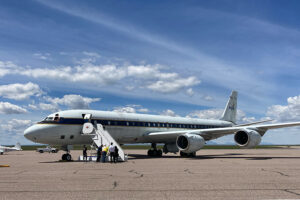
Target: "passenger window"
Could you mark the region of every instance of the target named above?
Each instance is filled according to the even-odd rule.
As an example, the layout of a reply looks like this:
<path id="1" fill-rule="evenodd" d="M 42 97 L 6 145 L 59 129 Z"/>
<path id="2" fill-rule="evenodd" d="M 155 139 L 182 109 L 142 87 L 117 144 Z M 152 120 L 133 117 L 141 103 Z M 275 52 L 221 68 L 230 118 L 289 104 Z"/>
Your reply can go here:
<path id="1" fill-rule="evenodd" d="M 60 138 L 61 139 L 65 139 L 65 135 L 61 135 Z"/>
<path id="2" fill-rule="evenodd" d="M 74 139 L 74 135 L 72 135 L 71 134 L 70 139 Z"/>

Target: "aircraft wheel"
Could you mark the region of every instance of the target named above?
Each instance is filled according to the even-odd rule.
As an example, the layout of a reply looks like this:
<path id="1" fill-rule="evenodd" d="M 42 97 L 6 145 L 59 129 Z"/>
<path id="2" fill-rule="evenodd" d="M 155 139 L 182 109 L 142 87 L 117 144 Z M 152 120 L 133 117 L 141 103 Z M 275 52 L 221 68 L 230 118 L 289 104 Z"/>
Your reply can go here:
<path id="1" fill-rule="evenodd" d="M 196 152 L 189 153 L 185 153 L 181 151 L 180 152 L 180 156 L 183 157 L 196 157 Z"/>
<path id="2" fill-rule="evenodd" d="M 3 152 L 0 152 L 0 155 L 3 155 Z"/>
<path id="3" fill-rule="evenodd" d="M 158 149 L 160 150 L 157 150 L 157 156 L 162 157 L 162 150 Z"/>
<path id="4" fill-rule="evenodd" d="M 66 160 L 67 161 L 71 161 L 72 159 L 71 155 L 70 154 L 66 154 L 66 158 L 65 156 Z"/>
<path id="5" fill-rule="evenodd" d="M 181 151 L 180 152 L 180 156 L 183 157 L 187 157 L 187 153 L 185 153 Z"/>
<path id="6" fill-rule="evenodd" d="M 66 160 L 66 155 L 68 154 L 63 154 L 62 156 L 62 160 Z"/>
<path id="7" fill-rule="evenodd" d="M 149 149 L 147 153 L 148 156 L 154 156 L 154 150 L 150 149 Z"/>

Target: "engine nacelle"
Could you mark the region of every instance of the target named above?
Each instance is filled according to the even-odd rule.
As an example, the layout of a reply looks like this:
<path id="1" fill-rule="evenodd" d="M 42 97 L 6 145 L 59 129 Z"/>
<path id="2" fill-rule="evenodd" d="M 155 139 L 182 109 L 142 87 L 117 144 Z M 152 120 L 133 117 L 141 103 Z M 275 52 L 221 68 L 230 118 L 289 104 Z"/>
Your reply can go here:
<path id="1" fill-rule="evenodd" d="M 176 144 L 179 150 L 185 153 L 190 153 L 195 152 L 199 150 L 205 145 L 205 141 L 204 138 L 198 135 L 192 134 L 186 133 L 188 134 L 181 135 L 177 137 Z"/>
<path id="2" fill-rule="evenodd" d="M 260 144 L 261 140 L 261 136 L 257 131 L 248 129 L 243 129 L 245 130 L 241 130 L 235 133 L 234 139 L 237 145 L 243 147 L 248 148 L 252 148 Z"/>

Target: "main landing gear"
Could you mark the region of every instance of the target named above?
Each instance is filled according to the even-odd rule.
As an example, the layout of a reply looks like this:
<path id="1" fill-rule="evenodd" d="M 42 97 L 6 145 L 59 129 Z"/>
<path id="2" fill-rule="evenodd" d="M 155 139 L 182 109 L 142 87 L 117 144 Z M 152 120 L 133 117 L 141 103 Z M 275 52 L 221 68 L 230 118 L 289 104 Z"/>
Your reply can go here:
<path id="1" fill-rule="evenodd" d="M 68 153 L 62 155 L 62 160 L 65 161 L 71 161 L 72 159 L 72 157 L 70 153 L 70 149 L 72 149 L 72 146 L 70 145 L 65 145 L 67 146 L 63 146 L 60 148 Z"/>
<path id="2" fill-rule="evenodd" d="M 189 153 L 185 153 L 181 151 L 180 152 L 180 156 L 183 157 L 196 157 L 196 152 Z"/>
<path id="3" fill-rule="evenodd" d="M 156 143 L 152 143 L 151 145 L 151 149 L 148 150 L 148 153 L 147 153 L 149 157 L 162 157 L 162 150 L 158 149 L 157 150 Z"/>

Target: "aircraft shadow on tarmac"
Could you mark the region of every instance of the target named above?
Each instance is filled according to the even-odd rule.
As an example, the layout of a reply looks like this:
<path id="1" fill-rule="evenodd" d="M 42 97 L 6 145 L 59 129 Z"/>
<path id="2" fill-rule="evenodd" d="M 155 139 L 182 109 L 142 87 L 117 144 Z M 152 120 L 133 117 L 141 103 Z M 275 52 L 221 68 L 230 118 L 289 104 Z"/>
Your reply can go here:
<path id="1" fill-rule="evenodd" d="M 186 157 L 185 159 L 197 160 L 198 159 L 235 159 L 254 160 L 260 160 L 279 159 L 300 159 L 300 157 L 287 157 L 269 156 L 258 156 L 252 155 L 254 156 L 249 156 L 249 154 L 243 154 L 231 153 L 229 154 L 223 154 L 215 155 L 217 154 L 211 155 L 198 155 L 195 157 Z M 142 159 L 154 159 L 159 157 L 150 157 L 146 155 L 138 154 L 129 154 L 129 160 Z M 163 158 L 180 159 L 181 159 L 184 157 L 177 156 L 173 156 L 163 155 L 162 159 Z"/>

